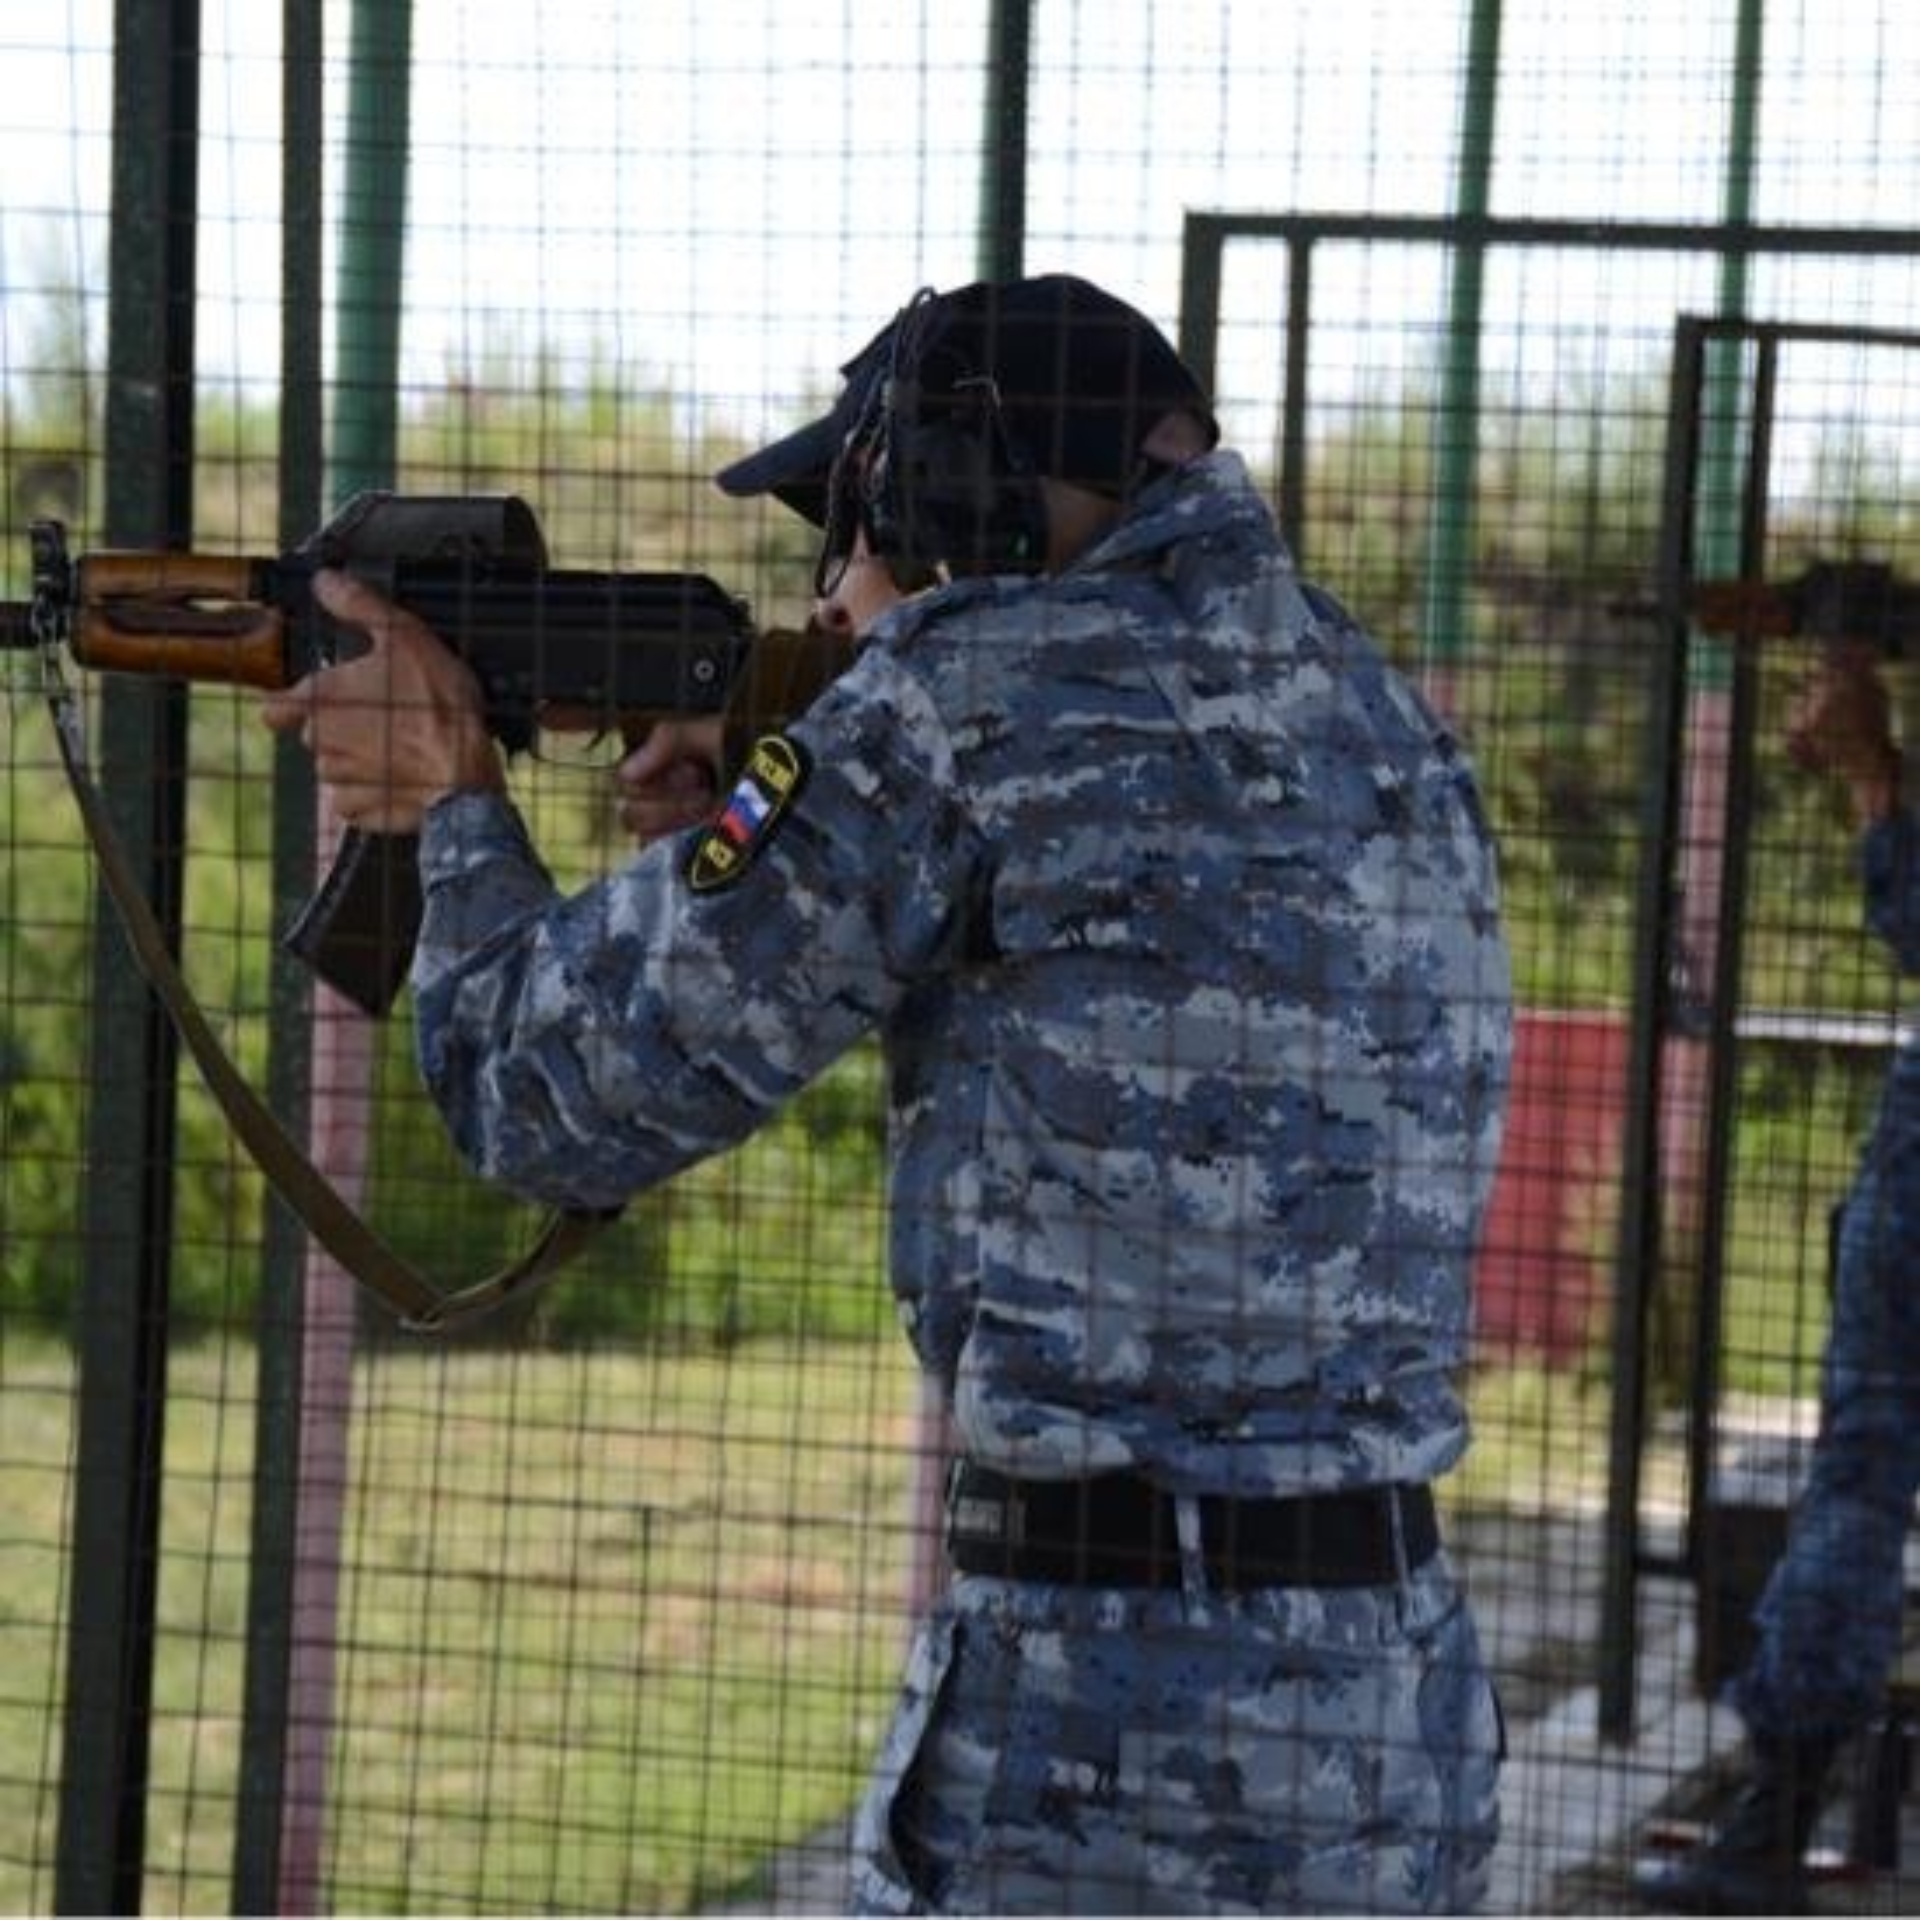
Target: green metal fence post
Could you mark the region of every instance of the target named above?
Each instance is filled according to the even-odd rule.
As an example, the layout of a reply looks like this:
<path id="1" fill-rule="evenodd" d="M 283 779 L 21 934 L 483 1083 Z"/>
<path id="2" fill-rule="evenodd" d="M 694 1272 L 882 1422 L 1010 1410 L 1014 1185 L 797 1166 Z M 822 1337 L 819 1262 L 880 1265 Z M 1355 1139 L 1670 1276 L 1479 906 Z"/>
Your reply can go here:
<path id="1" fill-rule="evenodd" d="M 1708 341 L 1700 497 L 1699 564 L 1704 577 L 1722 577 L 1735 569 L 1741 541 L 1744 466 L 1740 445 L 1745 384 L 1740 340 Z M 1735 236 L 1752 225 L 1765 0 L 1741 0 L 1736 27 L 1727 151 L 1722 200 L 1722 221 Z M 1748 250 L 1734 245 L 1721 255 L 1716 312 L 1723 318 L 1741 318 L 1747 307 L 1751 260 Z M 1711 684 L 1724 684 L 1729 668 L 1723 644 L 1709 641 L 1702 651 Z"/>
<path id="2" fill-rule="evenodd" d="M 131 961 L 104 891 L 95 906 L 84 1260 L 79 1296 L 79 1403 L 65 1718 L 55 1895 L 58 1911 L 137 1913 L 142 1895 L 156 1613 L 175 1162 L 177 1040 L 163 1008 Z M 115 13 L 106 462 L 106 538 L 117 545 L 189 547 L 192 539 L 195 260 L 200 22 L 198 0 L 119 0 Z M 170 943 L 178 948 L 184 852 L 187 703 L 183 686 L 124 678 L 103 690 L 97 751 L 106 806 Z"/>
<path id="3" fill-rule="evenodd" d="M 1471 570 L 1480 400 L 1480 342 L 1484 280 L 1484 242 L 1472 228 L 1488 215 L 1500 63 L 1502 0 L 1475 0 L 1470 25 L 1465 96 L 1456 177 L 1456 216 L 1464 228 L 1451 250 L 1447 342 L 1434 467 L 1432 513 L 1421 644 L 1425 665 L 1442 670 L 1458 658 L 1466 643 L 1466 583 Z"/>
<path id="4" fill-rule="evenodd" d="M 982 147 L 982 183 L 978 269 L 984 279 L 1000 280 L 1016 279 L 1023 273 L 1027 190 L 1028 118 L 1031 48 L 1031 0 L 994 0 L 990 11 Z"/>
<path id="5" fill-rule="evenodd" d="M 338 339 L 328 492 L 335 503 L 364 488 L 392 486 L 396 463 L 399 347 L 410 109 L 411 0 L 358 0 L 354 7 L 337 294 Z"/>
<path id="6" fill-rule="evenodd" d="M 277 1914 L 295 1616 L 294 1579 L 298 1544 L 304 1233 L 286 1206 L 270 1200 L 264 1223 L 257 1329 L 258 1379 L 244 1692 L 234 1843 L 232 1910 L 237 1914 Z M 278 544 L 292 548 L 320 521 L 322 500 L 321 342 L 324 145 L 322 0 L 284 0 L 282 12 L 282 226 Z M 311 888 L 314 862 L 314 786 L 310 757 L 295 742 L 276 741 L 273 781 L 273 925 L 286 925 Z M 303 967 L 276 950 L 271 980 L 267 1088 L 270 1107 L 293 1138 L 304 1133 L 312 993 Z"/>

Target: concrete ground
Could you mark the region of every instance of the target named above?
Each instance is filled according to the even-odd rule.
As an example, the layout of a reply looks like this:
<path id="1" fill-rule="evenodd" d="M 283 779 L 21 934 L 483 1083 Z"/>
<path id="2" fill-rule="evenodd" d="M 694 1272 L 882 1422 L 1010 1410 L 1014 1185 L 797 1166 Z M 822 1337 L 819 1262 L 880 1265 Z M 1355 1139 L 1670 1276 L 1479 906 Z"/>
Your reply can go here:
<path id="1" fill-rule="evenodd" d="M 1645 1911 L 1631 1884 L 1635 1859 L 1685 1847 L 1729 1800 L 1740 1779 L 1742 1732 L 1736 1715 L 1702 1697 L 1697 1682 L 1692 1586 L 1676 1580 L 1643 1580 L 1634 1734 L 1629 1745 L 1600 1738 L 1598 1689 L 1587 1681 L 1555 1687 L 1549 1664 L 1538 1712 L 1510 1715 L 1510 1752 L 1502 1789 L 1504 1836 L 1485 1912 L 1503 1914 L 1639 1913 Z M 1813 1882 L 1817 1910 L 1839 1914 L 1920 1914 L 1920 1802 L 1910 1790 L 1898 1801 L 1898 1871 L 1872 1872 L 1848 1858 L 1869 1755 L 1848 1754 L 1815 1842 Z M 1487 1627 L 1488 1657 L 1507 1692 L 1507 1674 L 1529 1675 L 1571 1635 L 1589 1647 L 1597 1644 L 1598 1536 L 1592 1554 L 1546 1555 L 1545 1565 L 1574 1568 L 1557 1594 L 1520 1593 L 1511 1582 L 1469 1573 Z M 1554 1602 L 1565 1605 L 1560 1632 L 1550 1631 Z M 1582 1670 L 1561 1666 L 1563 1680 Z"/>

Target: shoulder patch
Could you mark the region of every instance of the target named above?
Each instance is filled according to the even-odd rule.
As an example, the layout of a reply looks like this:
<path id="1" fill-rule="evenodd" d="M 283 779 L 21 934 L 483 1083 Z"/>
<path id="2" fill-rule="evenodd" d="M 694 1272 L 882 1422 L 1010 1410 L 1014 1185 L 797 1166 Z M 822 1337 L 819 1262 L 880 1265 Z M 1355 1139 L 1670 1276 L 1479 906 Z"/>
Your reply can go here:
<path id="1" fill-rule="evenodd" d="M 805 784 L 812 763 L 804 747 L 784 735 L 770 733 L 756 740 L 729 798 L 716 820 L 700 834 L 687 860 L 686 879 L 691 891 L 710 892 L 735 883 L 745 874 L 769 842 Z"/>

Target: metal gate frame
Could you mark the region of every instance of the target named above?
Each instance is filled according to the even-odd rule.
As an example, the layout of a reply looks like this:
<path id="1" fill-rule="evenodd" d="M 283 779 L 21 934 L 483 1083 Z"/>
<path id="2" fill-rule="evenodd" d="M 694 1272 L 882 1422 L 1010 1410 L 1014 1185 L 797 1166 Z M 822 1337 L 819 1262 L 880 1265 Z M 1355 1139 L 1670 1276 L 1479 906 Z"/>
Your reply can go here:
<path id="1" fill-rule="evenodd" d="M 1675 325 L 1661 534 L 1662 722 L 1678 751 L 1666 753 L 1659 859 L 1646 863 L 1634 1012 L 1632 1128 L 1624 1171 L 1635 1216 L 1632 1236 L 1623 1235 L 1616 1332 L 1617 1389 L 1631 1381 L 1632 1404 L 1616 1407 L 1613 1475 L 1623 1537 L 1610 1545 L 1609 1599 L 1618 1610 L 1604 1621 L 1603 1639 L 1618 1634 L 1629 1651 L 1615 1682 L 1631 1700 L 1631 1640 L 1640 1575 L 1684 1576 L 1698 1588 L 1713 1574 L 1706 1562 L 1707 1519 L 1716 1476 L 1731 1177 L 1740 1057 L 1744 938 L 1752 846 L 1753 782 L 1759 665 L 1755 647 L 1736 643 L 1731 650 L 1730 757 L 1718 821 L 1721 879 L 1708 1016 L 1700 1224 L 1692 1265 L 1695 1313 L 1687 1414 L 1687 1495 L 1680 1555 L 1649 1551 L 1638 1536 L 1638 1496 L 1645 1437 L 1646 1309 L 1663 1257 L 1661 1196 L 1665 1189 L 1659 1106 L 1662 1058 L 1667 1040 L 1698 1020 L 1677 1004 L 1673 915 L 1682 851 L 1675 828 L 1685 770 L 1681 725 L 1699 656 L 1688 615 L 1697 582 L 1702 468 L 1714 385 L 1729 380 L 1738 356 L 1751 357 L 1738 412 L 1746 435 L 1736 566 L 1740 579 L 1759 581 L 1765 569 L 1780 349 L 1795 342 L 1920 351 L 1920 332 L 1846 325 L 1682 317 Z"/>

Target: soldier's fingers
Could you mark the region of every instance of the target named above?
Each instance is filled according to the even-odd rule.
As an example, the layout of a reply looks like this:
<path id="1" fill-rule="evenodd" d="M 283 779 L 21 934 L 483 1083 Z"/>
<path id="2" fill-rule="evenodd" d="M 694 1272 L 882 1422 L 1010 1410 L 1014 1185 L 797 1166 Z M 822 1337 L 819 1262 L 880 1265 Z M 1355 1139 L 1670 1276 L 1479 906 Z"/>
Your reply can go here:
<path id="1" fill-rule="evenodd" d="M 338 621 L 362 631 L 377 645 L 388 637 L 402 616 L 400 609 L 369 585 L 338 569 L 323 569 L 314 574 L 314 597 L 325 611 Z"/>
<path id="2" fill-rule="evenodd" d="M 305 727 L 312 710 L 311 675 L 286 688 L 268 692 L 261 697 L 258 712 L 263 724 L 275 732 L 297 732 Z"/>
<path id="3" fill-rule="evenodd" d="M 618 773 L 624 784 L 639 785 L 649 783 L 681 767 L 705 770 L 702 776 L 710 787 L 717 784 L 722 731 L 720 722 L 703 719 L 680 719 L 657 722 L 636 735 L 628 735 L 629 750 L 620 763 Z"/>

